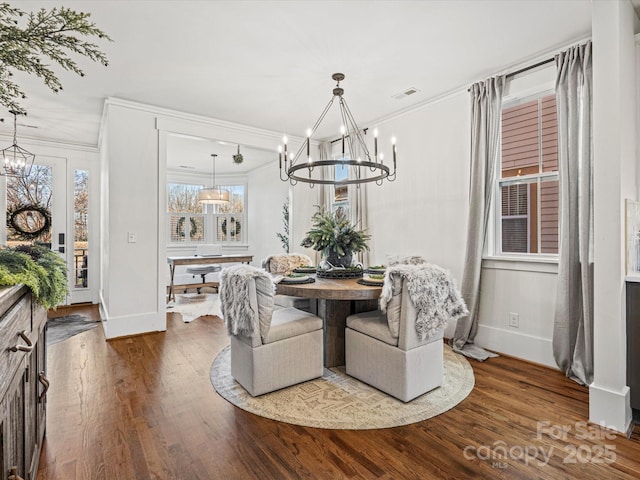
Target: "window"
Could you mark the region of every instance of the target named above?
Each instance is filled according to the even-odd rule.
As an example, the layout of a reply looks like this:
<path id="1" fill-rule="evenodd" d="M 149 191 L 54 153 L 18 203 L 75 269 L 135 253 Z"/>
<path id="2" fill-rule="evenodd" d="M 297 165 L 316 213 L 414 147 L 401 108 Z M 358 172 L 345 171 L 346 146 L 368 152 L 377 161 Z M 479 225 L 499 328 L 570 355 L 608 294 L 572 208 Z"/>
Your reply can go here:
<path id="1" fill-rule="evenodd" d="M 197 202 L 197 195 L 202 186 L 176 183 L 169 183 L 168 186 L 167 198 L 169 219 L 169 243 L 203 243 L 205 238 L 205 222 L 203 209 L 203 205 Z"/>
<path id="2" fill-rule="evenodd" d="M 502 154 L 497 185 L 496 212 L 496 254 L 558 254 L 558 217 L 559 195 L 556 96 L 552 93 L 503 106 L 502 115 Z"/>
<path id="3" fill-rule="evenodd" d="M 348 185 L 334 185 L 334 198 L 332 204 L 332 210 L 342 207 L 348 209 Z M 336 165 L 334 171 L 334 177 L 336 181 L 344 180 L 348 178 L 349 173 L 347 165 Z"/>
<path id="4" fill-rule="evenodd" d="M 216 205 L 205 205 L 197 202 L 197 195 L 203 185 L 175 183 L 168 183 L 167 201 L 168 227 L 168 242 L 174 244 L 186 244 L 209 243 L 235 244 L 244 243 L 246 238 L 246 219 L 245 198 L 246 189 L 244 185 L 220 186 L 230 192 L 230 204 Z"/>
<path id="5" fill-rule="evenodd" d="M 230 192 L 230 200 L 228 204 L 215 206 L 218 210 L 214 214 L 216 228 L 215 233 L 214 243 L 241 243 L 245 237 L 245 186 L 236 186 L 223 187 Z"/>
<path id="6" fill-rule="evenodd" d="M 75 273 L 74 278 L 74 284 L 75 288 L 89 288 L 88 281 L 89 237 L 89 219 L 88 215 L 89 211 L 89 172 L 86 170 L 75 170 L 74 174 L 74 269 Z"/>

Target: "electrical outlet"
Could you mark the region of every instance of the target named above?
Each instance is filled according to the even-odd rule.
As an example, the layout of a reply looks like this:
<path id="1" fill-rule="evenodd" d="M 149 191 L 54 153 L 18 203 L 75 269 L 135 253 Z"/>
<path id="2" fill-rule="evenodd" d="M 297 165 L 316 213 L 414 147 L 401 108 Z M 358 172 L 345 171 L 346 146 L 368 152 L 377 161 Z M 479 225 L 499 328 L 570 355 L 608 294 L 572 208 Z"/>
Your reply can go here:
<path id="1" fill-rule="evenodd" d="M 518 313 L 510 312 L 509 315 L 509 325 L 510 327 L 519 328 L 519 315 Z"/>
<path id="2" fill-rule="evenodd" d="M 128 243 L 136 243 L 137 239 L 137 237 L 136 233 L 132 232 L 128 232 Z"/>

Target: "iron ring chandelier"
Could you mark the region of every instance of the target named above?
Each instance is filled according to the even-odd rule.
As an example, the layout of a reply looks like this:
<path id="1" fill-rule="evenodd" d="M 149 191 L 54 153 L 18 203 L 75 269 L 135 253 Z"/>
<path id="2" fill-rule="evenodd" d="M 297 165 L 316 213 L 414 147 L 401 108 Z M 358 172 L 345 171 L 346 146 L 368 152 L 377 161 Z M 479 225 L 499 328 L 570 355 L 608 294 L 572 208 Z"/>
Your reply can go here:
<path id="1" fill-rule="evenodd" d="M 397 152 L 395 138 L 391 138 L 392 154 L 392 169 L 384 163 L 384 154 L 378 151 L 378 131 L 374 130 L 374 153 L 372 158 L 364 137 L 366 131 L 359 128 L 343 96 L 345 90 L 339 86 L 345 75 L 341 73 L 334 73 L 331 78 L 337 82 L 331 99 L 312 128 L 308 129 L 306 139 L 294 155 L 288 151 L 288 140 L 286 135 L 283 139 L 283 146 L 278 146 L 280 179 L 284 181 L 288 181 L 293 185 L 299 182 L 308 183 L 312 188 L 315 184 L 326 185 L 357 185 L 374 182 L 380 186 L 385 179 L 393 182 L 396 178 L 396 168 Z M 342 121 L 341 134 L 341 152 L 337 158 L 313 160 L 311 154 L 311 138 L 331 108 L 337 97 L 339 101 L 340 115 Z M 347 178 L 337 179 L 332 178 L 336 166 L 348 168 Z"/>

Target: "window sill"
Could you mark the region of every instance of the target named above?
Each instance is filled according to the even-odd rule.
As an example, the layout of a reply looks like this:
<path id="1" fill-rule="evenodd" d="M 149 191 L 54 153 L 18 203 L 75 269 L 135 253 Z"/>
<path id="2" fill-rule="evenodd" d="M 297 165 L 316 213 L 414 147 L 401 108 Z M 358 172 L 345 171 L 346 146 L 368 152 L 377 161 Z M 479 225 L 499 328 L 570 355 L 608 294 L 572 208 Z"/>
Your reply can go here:
<path id="1" fill-rule="evenodd" d="M 509 270 L 548 273 L 557 274 L 558 266 L 558 257 L 541 257 L 531 258 L 519 256 L 483 256 L 482 267 L 484 269 Z"/>
<path id="2" fill-rule="evenodd" d="M 167 250 L 191 250 L 195 251 L 196 245 L 198 244 L 187 244 L 189 245 L 181 244 L 170 243 L 166 245 Z M 222 249 L 224 253 L 224 251 L 249 250 L 249 244 L 243 244 L 222 244 Z"/>

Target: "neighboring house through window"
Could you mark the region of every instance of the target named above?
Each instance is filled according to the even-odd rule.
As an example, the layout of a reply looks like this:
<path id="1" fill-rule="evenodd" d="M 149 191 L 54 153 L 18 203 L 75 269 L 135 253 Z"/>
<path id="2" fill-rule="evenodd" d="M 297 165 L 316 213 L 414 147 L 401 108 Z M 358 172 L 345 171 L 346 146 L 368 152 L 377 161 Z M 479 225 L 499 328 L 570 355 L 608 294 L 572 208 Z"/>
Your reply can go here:
<path id="1" fill-rule="evenodd" d="M 502 113 L 502 146 L 501 163 L 498 174 L 496 206 L 496 254 L 558 254 L 558 215 L 559 195 L 556 98 L 554 93 L 547 93 L 505 104 Z"/>

